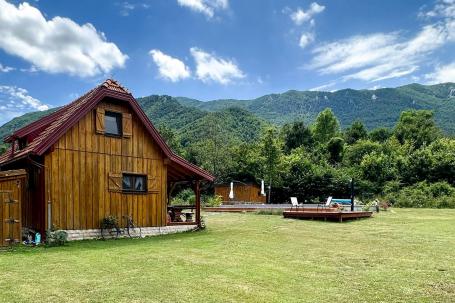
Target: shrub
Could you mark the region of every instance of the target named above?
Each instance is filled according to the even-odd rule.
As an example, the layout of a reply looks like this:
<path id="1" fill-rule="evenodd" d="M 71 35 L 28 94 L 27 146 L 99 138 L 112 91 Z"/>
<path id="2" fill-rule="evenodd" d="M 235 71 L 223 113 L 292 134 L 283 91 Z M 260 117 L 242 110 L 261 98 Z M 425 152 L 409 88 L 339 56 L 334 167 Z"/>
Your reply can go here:
<path id="1" fill-rule="evenodd" d="M 455 208 L 455 188 L 446 182 L 428 183 L 424 181 L 408 187 L 406 187 L 397 192 L 387 194 L 387 198 L 389 202 L 398 207 L 432 208 Z"/>
<path id="2" fill-rule="evenodd" d="M 204 206 L 209 207 L 217 207 L 221 205 L 222 203 L 222 196 L 216 195 L 212 196 L 205 196 L 203 200 L 203 202 Z"/>
<path id="3" fill-rule="evenodd" d="M 118 227 L 118 221 L 117 217 L 111 215 L 102 219 L 100 225 L 102 230 L 103 229 L 110 229 Z"/>
<path id="4" fill-rule="evenodd" d="M 56 231 L 51 230 L 46 232 L 46 242 L 47 246 L 63 246 L 68 240 L 67 241 L 68 236 L 67 232 L 63 230 L 54 230 Z"/>

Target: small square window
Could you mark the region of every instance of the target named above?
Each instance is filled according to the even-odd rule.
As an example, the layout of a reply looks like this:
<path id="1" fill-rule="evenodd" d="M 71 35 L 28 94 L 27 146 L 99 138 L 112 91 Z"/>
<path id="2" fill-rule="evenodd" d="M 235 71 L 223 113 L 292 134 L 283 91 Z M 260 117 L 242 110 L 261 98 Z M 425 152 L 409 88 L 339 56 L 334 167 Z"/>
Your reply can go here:
<path id="1" fill-rule="evenodd" d="M 147 190 L 147 185 L 146 187 L 147 181 L 147 176 L 145 175 L 127 174 L 123 174 L 122 177 L 122 189 L 123 191 L 132 192 L 146 192 Z"/>
<path id="2" fill-rule="evenodd" d="M 105 134 L 110 135 L 117 136 L 121 136 L 122 134 L 122 114 L 120 113 L 106 111 L 104 121 L 105 119 Z"/>

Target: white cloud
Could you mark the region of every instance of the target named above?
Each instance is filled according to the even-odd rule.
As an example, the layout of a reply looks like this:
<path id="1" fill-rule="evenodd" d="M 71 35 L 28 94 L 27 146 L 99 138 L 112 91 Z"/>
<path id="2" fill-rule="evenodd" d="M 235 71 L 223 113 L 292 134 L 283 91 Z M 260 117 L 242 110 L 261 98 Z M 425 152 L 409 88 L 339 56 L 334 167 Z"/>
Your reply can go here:
<path id="1" fill-rule="evenodd" d="M 314 34 L 310 32 L 306 32 L 308 33 L 303 33 L 300 38 L 299 42 L 299 46 L 302 48 L 304 48 L 308 45 L 314 41 Z"/>
<path id="2" fill-rule="evenodd" d="M 284 8 L 282 13 L 288 14 L 296 26 L 303 26 L 305 30 L 300 36 L 299 41 L 299 45 L 301 48 L 305 48 L 315 40 L 315 34 L 314 29 L 315 23 L 314 16 L 324 11 L 326 7 L 315 2 L 310 4 L 309 9 L 305 10 L 298 8 L 294 12 L 288 7 Z"/>
<path id="3" fill-rule="evenodd" d="M 136 9 L 147 9 L 151 6 L 149 4 L 141 3 L 133 3 L 126 1 L 119 4 L 121 8 L 120 11 L 120 15 L 125 16 L 125 17 L 130 15 L 131 12 Z"/>
<path id="4" fill-rule="evenodd" d="M 5 73 L 15 70 L 15 68 L 7 66 L 3 66 L 0 62 L 0 72 L 4 72 Z"/>
<path id="5" fill-rule="evenodd" d="M 18 7 L 3 0 L 0 1 L 0 47 L 8 53 L 22 58 L 41 70 L 52 73 L 66 73 L 83 77 L 106 73 L 117 67 L 123 67 L 128 56 L 123 54 L 115 44 L 107 41 L 104 33 L 100 32 L 90 23 L 79 25 L 70 19 L 57 16 L 48 21 L 38 9 L 31 6 L 27 3 L 22 3 Z"/>
<path id="6" fill-rule="evenodd" d="M 229 4 L 229 0 L 177 0 L 177 1 L 180 6 L 187 7 L 196 12 L 201 13 L 205 15 L 209 18 L 210 18 L 214 17 L 215 11 L 220 10 L 224 10 L 228 8 Z"/>
<path id="7" fill-rule="evenodd" d="M 420 12 L 420 16 L 428 20 L 433 19 L 437 20 L 424 26 L 413 36 L 409 38 L 404 38 L 401 32 L 381 33 L 354 36 L 344 39 L 321 45 L 313 50 L 314 57 L 308 67 L 316 70 L 321 74 L 344 74 L 342 80 L 354 79 L 368 81 L 377 81 L 411 75 L 427 62 L 430 55 L 448 43 L 455 41 L 455 0 L 442 0 L 429 12 Z M 435 73 L 432 78 L 437 78 Z"/>
<path id="8" fill-rule="evenodd" d="M 245 75 L 233 61 L 220 58 L 206 52 L 198 48 L 194 47 L 189 50 L 195 61 L 196 65 L 196 74 L 197 78 L 204 82 L 208 82 L 213 81 L 224 85 L 232 83 L 236 79 L 240 79 L 245 77 Z"/>
<path id="9" fill-rule="evenodd" d="M 443 17 L 448 18 L 454 18 L 455 16 L 455 1 L 453 0 L 441 0 L 437 1 L 435 6 L 429 11 L 422 11 L 419 13 L 419 17 L 430 19 L 435 18 L 439 18 Z"/>
<path id="10" fill-rule="evenodd" d="M 153 60 L 158 67 L 159 75 L 163 78 L 175 82 L 190 77 L 190 71 L 188 67 L 180 60 L 163 53 L 160 50 L 154 49 L 149 52 Z"/>
<path id="11" fill-rule="evenodd" d="M 4 124 L 13 118 L 21 115 L 27 112 L 34 111 L 41 111 L 49 109 L 49 106 L 43 103 L 37 99 L 29 95 L 27 90 L 25 89 L 14 86 L 4 86 L 0 85 L 0 109 L 2 113 L 0 116 L 0 125 Z"/>
<path id="12" fill-rule="evenodd" d="M 436 83 L 455 82 L 455 61 L 450 64 L 437 67 L 434 72 L 431 73 L 426 75 L 425 78 L 429 80 L 429 82 L 434 84 Z"/>
<path id="13" fill-rule="evenodd" d="M 332 82 L 315 87 L 308 89 L 311 91 L 327 91 L 327 89 L 336 85 L 337 83 L 336 81 L 332 81 Z M 326 99 L 327 101 L 327 98 L 323 98 Z"/>
<path id="14" fill-rule="evenodd" d="M 25 72 L 31 73 L 35 73 L 38 72 L 38 69 L 34 66 L 33 65 L 28 68 L 21 68 L 20 71 Z"/>
<path id="15" fill-rule="evenodd" d="M 314 16 L 324 11 L 325 8 L 326 7 L 315 2 L 314 1 L 306 11 L 300 8 L 299 8 L 295 11 L 291 12 L 290 17 L 295 24 L 297 25 L 301 25 L 306 22 L 309 21 L 314 24 L 313 16 Z"/>
<path id="16" fill-rule="evenodd" d="M 437 25 L 426 25 L 413 38 L 402 40 L 398 32 L 390 33 L 379 33 L 361 36 L 354 36 L 344 40 L 324 44 L 318 47 L 313 50 L 314 57 L 310 63 L 309 68 L 318 70 L 322 74 L 331 74 L 351 72 L 344 76 L 344 80 L 357 79 L 368 81 L 377 81 L 392 78 L 401 77 L 415 72 L 419 67 L 419 63 L 425 61 L 427 55 L 433 52 L 446 43 L 448 35 L 446 30 L 443 26 Z"/>

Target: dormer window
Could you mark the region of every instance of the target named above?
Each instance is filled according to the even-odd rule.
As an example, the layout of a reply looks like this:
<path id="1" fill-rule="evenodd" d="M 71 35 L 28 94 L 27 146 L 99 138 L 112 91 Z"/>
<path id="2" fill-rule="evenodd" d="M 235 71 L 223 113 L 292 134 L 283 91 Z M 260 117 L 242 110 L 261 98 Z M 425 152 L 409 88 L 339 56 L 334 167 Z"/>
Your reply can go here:
<path id="1" fill-rule="evenodd" d="M 20 150 L 24 149 L 27 145 L 27 139 L 25 138 L 20 138 L 18 139 L 17 140 L 17 146 L 18 150 Z"/>
<path id="2" fill-rule="evenodd" d="M 104 118 L 105 134 L 107 135 L 118 136 L 122 136 L 122 114 L 117 112 L 105 111 Z"/>

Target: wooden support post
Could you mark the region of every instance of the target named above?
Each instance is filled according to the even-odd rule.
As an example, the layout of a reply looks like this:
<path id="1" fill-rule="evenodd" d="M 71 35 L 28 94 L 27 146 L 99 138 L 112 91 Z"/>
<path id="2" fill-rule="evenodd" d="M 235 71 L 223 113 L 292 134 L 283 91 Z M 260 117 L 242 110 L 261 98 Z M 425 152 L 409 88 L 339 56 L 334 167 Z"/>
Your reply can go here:
<path id="1" fill-rule="evenodd" d="M 198 227 L 201 227 L 201 220 L 200 213 L 201 209 L 200 192 L 200 181 L 196 179 L 194 187 L 195 197 L 195 202 L 196 210 L 195 208 L 196 216 L 196 222 Z"/>

